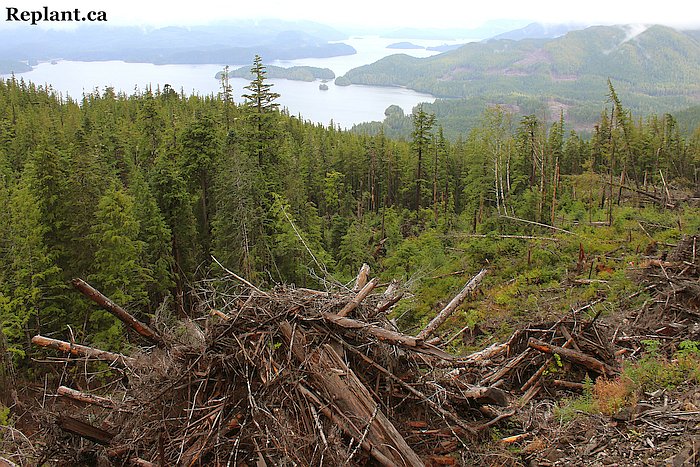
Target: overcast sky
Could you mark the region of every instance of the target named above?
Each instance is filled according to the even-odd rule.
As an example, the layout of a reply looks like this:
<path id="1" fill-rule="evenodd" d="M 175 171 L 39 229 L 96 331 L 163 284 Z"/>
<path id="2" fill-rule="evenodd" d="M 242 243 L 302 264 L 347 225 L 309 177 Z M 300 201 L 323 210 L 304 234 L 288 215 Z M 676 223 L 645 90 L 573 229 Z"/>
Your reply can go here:
<path id="1" fill-rule="evenodd" d="M 171 0 L 0 0 L 1 7 L 15 6 L 23 10 L 40 9 L 45 5 L 52 9 L 105 10 L 110 24 L 169 25 L 202 24 L 213 20 L 267 17 L 297 20 L 302 19 L 338 26 L 427 27 L 433 28 L 475 27 L 490 19 L 511 19 L 554 23 L 569 22 L 591 24 L 656 23 L 683 28 L 700 28 L 700 18 L 692 0 L 443 0 L 422 1 L 406 0 Z"/>

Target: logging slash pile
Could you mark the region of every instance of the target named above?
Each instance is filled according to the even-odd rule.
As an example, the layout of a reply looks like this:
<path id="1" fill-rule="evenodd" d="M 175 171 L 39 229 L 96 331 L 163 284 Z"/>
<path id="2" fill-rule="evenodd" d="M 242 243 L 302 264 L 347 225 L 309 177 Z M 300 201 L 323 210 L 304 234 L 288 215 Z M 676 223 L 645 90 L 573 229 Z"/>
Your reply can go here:
<path id="1" fill-rule="evenodd" d="M 551 322 L 531 324 L 514 332 L 508 340 L 461 358 L 441 350 L 439 328 L 477 287 L 488 271 L 482 269 L 415 337 L 400 332 L 386 315 L 403 296 L 397 283 L 379 285 L 363 267 L 352 289 L 324 291 L 282 286 L 265 292 L 227 270 L 225 276 L 204 283 L 200 290 L 198 319 L 166 324 L 156 321 L 149 326 L 140 322 L 80 279 L 73 282 L 77 289 L 122 320 L 145 344 L 127 356 L 35 335 L 33 343 L 68 355 L 63 360 L 110 367 L 115 379 L 101 388 L 60 386 L 45 389 L 53 402 L 34 414 L 41 442 L 33 457 L 36 463 L 58 465 L 381 465 L 392 466 L 447 465 L 521 465 L 525 459 L 532 465 L 564 465 L 568 462 L 588 462 L 605 449 L 559 454 L 559 463 L 548 461 L 545 454 L 558 446 L 551 426 L 543 425 L 540 401 L 560 398 L 562 394 L 581 394 L 587 381 L 620 375 L 623 358 L 639 351 L 651 331 L 675 338 L 698 337 L 698 263 L 695 237 L 679 246 L 677 257 L 645 266 L 642 291 L 654 290 L 654 300 L 613 326 L 601 317 L 601 297 Z M 651 316 L 665 323 L 664 330 L 650 330 Z M 507 449 L 518 442 L 526 447 L 518 457 Z M 493 428 L 512 435 L 495 437 Z M 20 459 L 7 456 L 8 466 Z"/>

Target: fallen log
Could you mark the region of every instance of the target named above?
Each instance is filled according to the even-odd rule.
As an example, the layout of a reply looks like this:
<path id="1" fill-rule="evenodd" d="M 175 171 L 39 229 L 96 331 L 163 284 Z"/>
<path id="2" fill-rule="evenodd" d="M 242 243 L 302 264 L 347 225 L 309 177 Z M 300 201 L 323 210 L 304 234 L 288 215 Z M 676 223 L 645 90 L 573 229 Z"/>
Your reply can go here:
<path id="1" fill-rule="evenodd" d="M 403 334 L 396 332 L 374 325 L 335 314 L 323 312 L 322 315 L 325 320 L 344 328 L 366 332 L 371 335 L 381 340 L 397 345 L 411 347 L 417 347 L 422 341 L 416 337 Z"/>
<path id="2" fill-rule="evenodd" d="M 90 394 L 72 389 L 65 386 L 59 386 L 56 394 L 81 402 L 92 405 L 95 405 L 111 409 L 115 409 L 117 405 L 115 402 L 110 399 Z"/>
<path id="3" fill-rule="evenodd" d="M 555 379 L 550 382 L 552 385 L 568 389 L 579 390 L 584 390 L 585 386 L 584 384 L 580 383 L 563 380 L 559 380 Z"/>
<path id="4" fill-rule="evenodd" d="M 511 436 L 503 438 L 500 439 L 500 442 L 504 444 L 511 444 L 522 440 L 530 436 L 532 436 L 532 433 L 527 432 L 520 434 Z"/>
<path id="5" fill-rule="evenodd" d="M 36 335 L 31 339 L 32 344 L 43 347 L 50 348 L 75 356 L 93 358 L 99 360 L 108 362 L 112 364 L 123 366 L 127 366 L 134 363 L 135 359 L 124 355 L 110 352 L 90 347 L 45 337 L 40 335 Z"/>
<path id="6" fill-rule="evenodd" d="M 477 431 L 470 426 L 456 415 L 446 410 L 438 404 L 433 401 L 427 396 L 399 378 L 391 372 L 362 353 L 351 347 L 348 347 L 353 353 L 357 355 L 365 361 L 387 376 L 393 381 L 397 383 L 402 387 L 417 397 L 421 401 L 425 403 L 434 410 L 444 417 L 453 421 L 454 422 L 467 433 L 473 434 Z"/>
<path id="7" fill-rule="evenodd" d="M 299 385 L 300 392 L 311 402 L 316 405 L 321 412 L 332 422 L 336 424 L 344 433 L 359 441 L 362 448 L 382 465 L 388 467 L 399 467 L 392 460 L 388 458 L 367 440 L 362 438 L 362 434 L 347 418 L 342 415 L 335 414 L 328 406 L 320 401 L 316 395 L 303 386 Z"/>
<path id="8" fill-rule="evenodd" d="M 374 325 L 360 321 L 330 313 L 323 312 L 322 315 L 324 319 L 340 327 L 354 331 L 365 332 L 380 340 L 396 345 L 408 348 L 414 351 L 437 357 L 444 360 L 454 360 L 454 356 L 422 341 L 418 338 L 397 332 Z"/>
<path id="9" fill-rule="evenodd" d="M 337 314 L 338 316 L 345 317 L 355 309 L 369 294 L 376 286 L 378 282 L 377 278 L 374 278 L 363 287 L 352 300 L 341 309 Z"/>
<path id="10" fill-rule="evenodd" d="M 157 467 L 157 464 L 153 463 L 137 457 L 129 458 L 129 462 L 133 465 L 137 466 L 138 467 Z"/>
<path id="11" fill-rule="evenodd" d="M 492 385 L 497 383 L 511 371 L 515 368 L 519 366 L 529 355 L 532 350 L 531 348 L 528 348 L 516 357 L 509 360 L 506 364 L 502 366 L 495 372 L 482 379 L 480 382 L 481 385 Z"/>
<path id="12" fill-rule="evenodd" d="M 553 360 L 553 356 L 549 356 L 545 361 L 521 387 L 521 391 L 524 392 L 528 390 L 532 386 L 539 381 L 539 379 L 549 367 L 549 366 Z M 574 339 L 570 336 L 567 340 L 561 347 L 561 348 L 565 349 L 569 347 L 574 343 Z M 561 330 L 565 329 L 562 325 Z"/>
<path id="13" fill-rule="evenodd" d="M 529 346 L 544 353 L 560 355 L 563 358 L 597 372 L 603 375 L 610 375 L 619 374 L 619 371 L 613 367 L 595 358 L 574 350 L 556 346 L 549 344 L 534 338 L 530 338 L 528 342 Z"/>
<path id="14" fill-rule="evenodd" d="M 482 387 L 469 385 L 465 384 L 458 380 L 454 380 L 460 390 L 458 396 L 466 399 L 470 399 L 483 404 L 497 405 L 503 407 L 508 406 L 508 398 L 505 391 L 498 388 L 490 387 Z"/>
<path id="15" fill-rule="evenodd" d="M 153 330 L 147 325 L 138 320 L 121 307 L 113 302 L 111 300 L 82 279 L 77 278 L 72 281 L 72 285 L 85 296 L 96 303 L 101 307 L 115 316 L 136 332 L 150 341 L 159 345 L 163 345 L 162 338 Z"/>
<path id="16" fill-rule="evenodd" d="M 77 435 L 102 445 L 106 445 L 110 443 L 114 436 L 113 434 L 104 430 L 72 417 L 64 415 L 58 417 L 57 422 L 58 426 L 63 430 Z"/>
<path id="17" fill-rule="evenodd" d="M 397 293 L 398 287 L 398 281 L 392 281 L 384 293 L 382 299 L 378 304 L 370 317 L 378 315 L 385 312 L 393 306 L 399 301 L 400 301 L 404 294 L 401 292 Z"/>
<path id="18" fill-rule="evenodd" d="M 412 466 L 422 466 L 423 462 L 399 433 L 374 400 L 369 391 L 343 360 L 329 344 L 322 345 L 309 354 L 305 344 L 307 340 L 304 331 L 297 327 L 293 328 L 289 322 L 285 321 L 280 324 L 280 329 L 292 355 L 305 366 L 309 374 L 309 382 L 327 396 L 335 409 L 345 418 L 358 420 L 368 424 L 362 429 L 356 428 L 352 430 L 363 435 L 351 434 L 362 446 L 372 446 L 392 463 L 383 465 Z M 322 404 L 317 407 L 321 409 L 327 404 Z M 377 461 L 383 461 L 379 457 L 374 456 Z M 372 455 L 374 449 L 367 452 Z"/>
<path id="19" fill-rule="evenodd" d="M 468 295 L 476 289 L 483 278 L 488 272 L 486 269 L 482 269 L 479 273 L 470 280 L 460 292 L 439 313 L 418 335 L 417 337 L 424 340 L 435 332 L 452 314 L 461 303 L 465 300 Z"/>

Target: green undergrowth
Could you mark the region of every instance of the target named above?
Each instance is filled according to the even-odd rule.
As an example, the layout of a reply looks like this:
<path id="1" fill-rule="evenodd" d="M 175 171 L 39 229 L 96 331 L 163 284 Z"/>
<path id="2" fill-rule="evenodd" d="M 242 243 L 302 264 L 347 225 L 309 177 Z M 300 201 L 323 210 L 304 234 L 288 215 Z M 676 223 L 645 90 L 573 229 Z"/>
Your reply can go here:
<path id="1" fill-rule="evenodd" d="M 700 342 L 687 340 L 680 343 L 669 359 L 659 351 L 660 342 L 653 340 L 644 341 L 645 351 L 640 359 L 628 362 L 624 365 L 621 375 L 613 379 L 599 377 L 594 383 L 587 377 L 582 395 L 563 399 L 559 402 L 554 415 L 562 422 L 568 422 L 581 415 L 599 414 L 613 415 L 626 408 L 631 411 L 642 396 L 660 389 L 674 390 L 684 385 L 700 385 Z"/>
<path id="2" fill-rule="evenodd" d="M 374 266 L 383 280 L 399 278 L 411 294 L 392 313 L 403 330 L 410 333 L 420 329 L 482 268 L 490 270 L 476 293 L 462 305 L 438 332 L 445 340 L 464 327 L 478 325 L 484 333 L 462 347 L 458 338 L 449 345 L 454 352 L 468 353 L 488 342 L 501 341 L 525 322 L 554 320 L 595 300 L 601 300 L 599 307 L 603 316 L 611 316 L 624 310 L 640 306 L 650 295 L 641 291 L 640 276 L 648 260 L 670 253 L 683 235 L 695 233 L 700 227 L 700 212 L 696 207 L 674 211 L 662 210 L 655 207 L 631 207 L 623 205 L 612 209 L 613 223 L 609 225 L 603 221 L 608 214 L 607 209 L 593 209 L 590 214 L 593 221 L 580 222 L 562 207 L 556 227 L 566 232 L 495 217 L 481 224 L 473 234 L 470 218 L 460 218 L 452 230 L 428 225 L 424 231 L 387 249 L 385 257 L 375 262 Z M 504 235 L 530 236 L 534 239 L 503 238 Z"/>

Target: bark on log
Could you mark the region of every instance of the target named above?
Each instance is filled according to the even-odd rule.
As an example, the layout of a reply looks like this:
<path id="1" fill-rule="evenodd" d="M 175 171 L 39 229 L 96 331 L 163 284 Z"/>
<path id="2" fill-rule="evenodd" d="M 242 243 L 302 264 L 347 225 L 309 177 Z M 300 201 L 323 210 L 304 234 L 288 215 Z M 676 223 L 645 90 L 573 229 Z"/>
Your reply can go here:
<path id="1" fill-rule="evenodd" d="M 556 379 L 551 381 L 551 382 L 554 386 L 566 388 L 566 389 L 583 390 L 585 389 L 585 385 L 581 383 L 574 382 L 562 380 L 556 380 Z"/>
<path id="2" fill-rule="evenodd" d="M 113 434 L 75 418 L 68 416 L 62 415 L 58 417 L 57 424 L 63 430 L 77 435 L 90 440 L 99 444 L 105 445 L 109 444 L 114 436 Z"/>
<path id="3" fill-rule="evenodd" d="M 508 406 L 508 398 L 505 392 L 499 388 L 471 386 L 463 383 L 456 379 L 455 382 L 460 389 L 459 393 L 456 396 L 471 399 L 482 404 L 487 404 L 496 405 L 504 407 Z"/>
<path id="4" fill-rule="evenodd" d="M 336 414 L 331 411 L 327 404 L 322 403 L 313 393 L 303 386 L 299 385 L 300 392 L 310 401 L 317 406 L 320 411 L 332 422 L 336 424 L 344 433 L 358 440 L 362 440 L 361 447 L 364 449 L 382 465 L 386 467 L 398 467 L 394 462 L 387 457 L 367 440 L 362 438 L 362 433 L 358 431 L 356 427 L 345 417 L 341 414 Z"/>
<path id="5" fill-rule="evenodd" d="M 549 344 L 534 338 L 530 338 L 527 344 L 531 347 L 542 352 L 550 354 L 557 354 L 570 361 L 578 364 L 604 375 L 612 375 L 617 374 L 620 372 L 611 366 L 595 358 L 574 350 L 556 346 Z"/>
<path id="6" fill-rule="evenodd" d="M 378 282 L 377 278 L 374 278 L 363 287 L 352 300 L 341 309 L 337 314 L 342 317 L 346 316 L 354 310 L 369 294 L 376 286 Z"/>
<path id="7" fill-rule="evenodd" d="M 138 320 L 121 307 L 113 302 L 107 297 L 86 282 L 79 278 L 77 278 L 72 281 L 73 286 L 84 295 L 115 316 L 140 335 L 159 345 L 163 344 L 162 339 L 158 334 L 147 325 Z"/>
<path id="8" fill-rule="evenodd" d="M 425 403 L 444 417 L 453 421 L 454 422 L 467 433 L 474 434 L 475 430 L 456 415 L 444 409 L 441 405 L 436 403 L 430 398 L 407 383 L 382 366 L 377 363 L 353 347 L 347 346 L 350 351 L 358 356 L 366 362 L 371 365 L 412 394 L 416 396 L 419 400 Z"/>
<path id="9" fill-rule="evenodd" d="M 135 359 L 119 354 L 101 350 L 90 347 L 45 337 L 40 335 L 37 335 L 33 337 L 31 342 L 35 345 L 54 349 L 78 357 L 87 357 L 96 359 L 122 366 L 127 366 L 134 363 Z"/>
<path id="10" fill-rule="evenodd" d="M 544 373 L 552 362 L 554 357 L 550 355 L 545 361 L 532 375 L 524 384 L 521 388 L 521 391 L 525 392 L 532 386 L 539 381 L 540 378 Z M 565 349 L 569 347 L 574 344 L 574 338 L 570 336 L 567 340 L 561 347 Z M 562 325 L 559 329 L 565 329 Z"/>
<path id="11" fill-rule="evenodd" d="M 508 344 L 504 343 L 500 344 L 496 343 L 491 345 L 480 351 L 475 352 L 465 357 L 458 362 L 461 364 L 466 364 L 470 365 L 476 363 L 487 361 L 508 351 L 509 349 Z"/>
<path id="12" fill-rule="evenodd" d="M 517 368 L 529 355 L 532 349 L 528 348 L 516 357 L 509 360 L 506 364 L 502 366 L 495 372 L 489 375 L 480 381 L 479 385 L 493 385 L 497 383 L 515 368 Z"/>
<path id="13" fill-rule="evenodd" d="M 289 322 L 282 322 L 280 328 L 292 354 L 300 363 L 304 363 L 309 373 L 309 382 L 327 397 L 333 408 L 349 421 L 356 420 L 360 427 L 353 427 L 353 437 L 358 441 L 367 441 L 362 444 L 375 448 L 367 452 L 371 454 L 375 449 L 395 466 L 423 466 L 423 462 L 409 446 L 390 421 L 383 413 L 369 391 L 329 344 L 325 344 L 309 354 L 304 345 L 306 338 L 304 332 L 298 328 L 293 328 Z M 363 434 L 358 437 L 357 433 Z M 375 456 L 378 461 L 382 460 Z"/>
<path id="14" fill-rule="evenodd" d="M 424 340 L 435 332 L 451 315 L 456 309 L 466 298 L 469 294 L 475 290 L 488 271 L 483 269 L 469 281 L 458 295 L 453 298 L 427 326 L 419 333 L 417 337 Z"/>
<path id="15" fill-rule="evenodd" d="M 118 405 L 110 399 L 98 396 L 75 390 L 65 386 L 58 386 L 57 394 L 74 400 L 92 405 L 97 405 L 103 407 L 113 409 Z"/>

